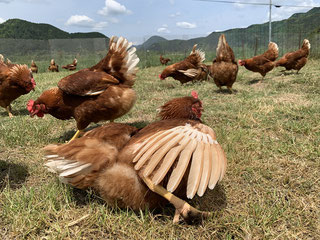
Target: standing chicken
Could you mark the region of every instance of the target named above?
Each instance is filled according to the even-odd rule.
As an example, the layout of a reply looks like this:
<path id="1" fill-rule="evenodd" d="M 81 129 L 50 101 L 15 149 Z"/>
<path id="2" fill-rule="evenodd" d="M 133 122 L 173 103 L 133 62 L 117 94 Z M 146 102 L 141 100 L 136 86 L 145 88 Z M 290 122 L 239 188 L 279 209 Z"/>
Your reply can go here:
<path id="1" fill-rule="evenodd" d="M 297 73 L 299 73 L 300 69 L 307 63 L 308 57 L 310 50 L 310 45 L 309 40 L 305 39 L 304 40 L 302 46 L 299 50 L 292 52 L 287 53 L 281 58 L 276 62 L 276 67 L 280 66 L 285 67 L 286 70 L 297 70 Z"/>
<path id="2" fill-rule="evenodd" d="M 36 84 L 34 80 L 31 72 L 27 65 L 21 65 L 17 64 L 8 66 L 4 63 L 2 59 L 0 59 L 0 106 L 6 109 L 8 113 L 10 118 L 13 116 L 11 110 L 11 102 L 16 99 L 22 95 L 26 94 L 33 90 Z"/>
<path id="3" fill-rule="evenodd" d="M 61 67 L 64 69 L 70 70 L 71 71 L 76 70 L 77 63 L 77 59 L 75 58 L 74 57 L 73 63 L 63 66 Z"/>
<path id="4" fill-rule="evenodd" d="M 38 67 L 32 59 L 32 61 L 30 69 L 33 73 L 38 73 Z"/>
<path id="5" fill-rule="evenodd" d="M 219 40 L 216 52 L 216 58 L 214 59 L 212 64 L 209 69 L 210 75 L 214 80 L 215 84 L 221 89 L 222 86 L 227 86 L 231 93 L 232 91 L 232 86 L 236 79 L 238 71 L 238 67 L 233 51 L 227 42 L 224 34 L 222 34 L 219 39 Z"/>
<path id="6" fill-rule="evenodd" d="M 278 47 L 276 43 L 272 42 L 270 42 L 268 46 L 268 50 L 264 53 L 262 54 L 249 59 L 241 60 L 239 60 L 239 64 L 240 66 L 244 66 L 247 70 L 255 72 L 259 72 L 262 76 L 264 78 L 266 74 L 270 71 L 275 67 L 275 63 L 274 62 L 278 56 Z"/>
<path id="7" fill-rule="evenodd" d="M 78 130 L 74 137 L 71 140 L 75 138 L 92 122 L 96 123 L 103 120 L 113 120 L 120 117 L 128 112 L 134 105 L 136 98 L 135 92 L 132 88 L 137 69 L 136 66 L 139 60 L 135 52 L 136 48 L 129 48 L 133 45 L 121 36 L 118 40 L 116 37 L 112 37 L 110 41 L 108 54 L 99 63 L 90 68 L 81 70 L 75 73 L 61 79 L 58 83 L 58 87 L 44 91 L 36 101 L 30 100 L 27 106 L 31 116 L 36 115 L 40 117 L 47 113 L 61 120 L 69 119 L 73 117 L 76 121 Z"/>
<path id="8" fill-rule="evenodd" d="M 57 65 L 56 64 L 54 59 L 51 59 L 50 64 L 50 66 L 48 68 L 49 71 L 54 72 L 59 72 L 59 66 Z"/>
<path id="9" fill-rule="evenodd" d="M 201 123 L 202 102 L 198 98 L 197 94 L 193 91 L 193 96 L 173 99 L 161 107 L 160 115 L 162 120 L 152 123 L 141 130 L 125 124 L 117 123 L 110 123 L 87 132 L 84 136 L 68 144 L 58 145 L 50 145 L 45 148 L 47 161 L 46 165 L 50 171 L 58 174 L 61 181 L 81 189 L 91 187 L 98 191 L 108 204 L 131 208 L 135 210 L 163 206 L 169 201 L 176 209 L 174 221 L 178 223 L 180 216 L 186 220 L 190 218 L 208 216 L 209 213 L 199 211 L 180 198 L 187 198 L 192 199 L 196 194 L 201 197 L 205 192 L 207 188 L 212 189 L 223 177 L 226 170 L 226 158 L 223 150 L 216 140 L 216 135 L 211 128 Z"/>
<path id="10" fill-rule="evenodd" d="M 163 80 L 168 77 L 171 77 L 181 82 L 181 84 L 191 81 L 196 80 L 202 80 L 207 79 L 208 74 L 208 70 L 206 65 L 202 63 L 205 59 L 205 54 L 204 52 L 200 50 L 196 50 L 196 48 L 197 44 L 195 44 L 189 56 L 184 60 L 180 62 L 167 66 L 159 76 L 161 80 Z"/>
<path id="11" fill-rule="evenodd" d="M 168 62 L 172 60 L 168 58 L 163 58 L 161 54 L 160 56 L 160 63 L 163 65 L 167 65 Z"/>

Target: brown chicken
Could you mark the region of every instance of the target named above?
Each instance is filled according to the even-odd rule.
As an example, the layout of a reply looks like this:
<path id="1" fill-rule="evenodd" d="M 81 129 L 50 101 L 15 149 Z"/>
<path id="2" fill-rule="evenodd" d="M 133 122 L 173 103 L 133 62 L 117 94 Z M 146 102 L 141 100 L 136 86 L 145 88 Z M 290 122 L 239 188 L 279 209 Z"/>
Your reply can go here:
<path id="1" fill-rule="evenodd" d="M 222 34 L 219 39 L 218 45 L 216 51 L 216 58 L 214 59 L 212 64 L 209 69 L 210 75 L 213 78 L 216 85 L 218 87 L 221 89 L 222 86 L 227 86 L 231 93 L 232 91 L 232 86 L 236 79 L 238 71 L 238 67 L 233 51 L 227 42 L 224 34 Z"/>
<path id="2" fill-rule="evenodd" d="M 241 60 L 238 61 L 240 66 L 244 66 L 247 70 L 255 72 L 259 72 L 262 76 L 264 78 L 268 72 L 272 70 L 275 66 L 275 62 L 273 62 L 277 59 L 278 55 L 278 47 L 276 43 L 270 42 L 268 46 L 268 50 L 264 53 L 262 54 L 249 59 Z"/>
<path id="3" fill-rule="evenodd" d="M 162 65 L 167 65 L 168 62 L 172 60 L 168 58 L 163 58 L 161 54 L 160 56 L 160 61 Z"/>
<path id="4" fill-rule="evenodd" d="M 30 69 L 33 73 L 38 73 L 38 67 L 32 59 L 32 61 Z"/>
<path id="5" fill-rule="evenodd" d="M 198 98 L 194 91 L 193 96 L 174 99 L 162 106 L 160 114 L 162 120 L 153 123 L 140 130 L 132 126 L 120 123 L 110 123 L 87 132 L 84 136 L 67 144 L 59 145 L 50 145 L 45 148 L 48 170 L 58 174 L 61 181 L 81 189 L 91 187 L 98 191 L 105 201 L 112 206 L 128 207 L 134 210 L 149 208 L 162 207 L 169 201 L 176 208 L 174 222 L 178 222 L 180 217 L 187 220 L 198 217 L 207 217 L 209 213 L 199 211 L 180 198 L 191 199 L 196 195 L 203 196 L 207 188 L 212 189 L 223 177 L 226 170 L 226 158 L 223 150 L 216 140 L 216 135 L 211 128 L 201 123 L 202 102 Z"/>
<path id="6" fill-rule="evenodd" d="M 310 50 L 310 46 L 311 48 L 309 41 L 306 39 L 304 39 L 302 46 L 299 50 L 292 52 L 287 53 L 281 58 L 276 62 L 276 67 L 281 66 L 281 67 L 285 67 L 286 70 L 297 70 L 297 73 L 299 73 L 300 69 L 307 63 L 308 57 Z"/>
<path id="7" fill-rule="evenodd" d="M 35 82 L 31 72 L 27 65 L 12 64 L 12 67 L 7 66 L 0 57 L 0 106 L 6 109 L 8 113 L 10 118 L 13 116 L 11 109 L 11 102 L 21 96 L 28 93 L 35 88 L 36 83 Z"/>
<path id="8" fill-rule="evenodd" d="M 69 64 L 61 67 L 64 69 L 66 69 L 70 71 L 76 70 L 77 63 L 77 59 L 75 57 L 72 64 Z"/>
<path id="9" fill-rule="evenodd" d="M 96 123 L 103 120 L 113 120 L 120 117 L 128 112 L 134 105 L 136 98 L 135 92 L 132 88 L 137 70 L 136 66 L 139 60 L 135 52 L 136 48 L 129 48 L 133 45 L 122 37 L 118 38 L 112 37 L 109 44 L 109 50 L 106 56 L 97 64 L 90 68 L 81 70 L 75 73 L 61 79 L 58 83 L 58 87 L 44 91 L 36 101 L 30 100 L 27 106 L 31 116 L 36 115 L 43 118 L 44 114 L 49 114 L 61 120 L 69 119 L 73 117 L 76 121 L 78 130 L 76 134 L 71 140 L 73 139 L 92 122 Z"/>
<path id="10" fill-rule="evenodd" d="M 54 72 L 59 72 L 59 66 L 57 65 L 56 64 L 54 59 L 51 59 L 50 66 L 48 68 L 49 71 Z"/>
<path id="11" fill-rule="evenodd" d="M 161 80 L 163 80 L 168 77 L 171 77 L 179 81 L 183 84 L 190 81 L 199 80 L 206 80 L 208 76 L 209 71 L 207 67 L 203 62 L 205 59 L 205 54 L 204 52 L 200 50 L 196 50 L 196 48 L 197 44 L 195 44 L 189 56 L 184 60 L 180 62 L 167 66 L 159 76 Z"/>

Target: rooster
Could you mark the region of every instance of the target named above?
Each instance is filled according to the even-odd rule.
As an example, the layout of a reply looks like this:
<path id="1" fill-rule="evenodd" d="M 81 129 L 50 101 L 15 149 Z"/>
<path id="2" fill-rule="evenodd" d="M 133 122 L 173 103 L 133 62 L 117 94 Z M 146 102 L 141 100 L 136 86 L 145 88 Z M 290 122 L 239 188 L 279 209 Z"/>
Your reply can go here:
<path id="1" fill-rule="evenodd" d="M 130 48 L 133 44 L 122 37 L 118 38 L 112 37 L 109 44 L 109 50 L 106 56 L 96 65 L 90 68 L 81 70 L 75 73 L 61 79 L 58 83 L 58 87 L 44 91 L 36 101 L 30 100 L 26 106 L 31 116 L 43 117 L 46 113 L 62 120 L 73 118 L 76 120 L 78 131 L 71 140 L 75 139 L 91 122 L 98 122 L 104 120 L 113 120 L 120 117 L 128 112 L 134 105 L 136 98 L 135 92 L 132 88 L 137 70 L 136 66 L 140 59 L 137 57 L 135 48 Z"/>
<path id="2" fill-rule="evenodd" d="M 53 59 L 51 59 L 50 64 L 50 66 L 48 68 L 49 71 L 54 72 L 59 72 L 59 66 L 55 64 L 55 60 Z"/>
<path id="3" fill-rule="evenodd" d="M 69 64 L 61 67 L 64 69 L 66 69 L 71 71 L 76 70 L 77 63 L 77 59 L 75 57 L 72 64 Z"/>
<path id="4" fill-rule="evenodd" d="M 270 42 L 268 46 L 268 50 L 262 54 L 249 59 L 241 60 L 238 61 L 240 66 L 244 66 L 247 70 L 255 72 L 259 72 L 262 76 L 262 80 L 265 77 L 268 72 L 272 70 L 275 66 L 275 62 L 274 62 L 278 57 L 278 47 L 276 43 L 272 42 Z"/>
<path id="5" fill-rule="evenodd" d="M 189 56 L 184 60 L 180 62 L 167 66 L 162 72 L 159 76 L 161 80 L 163 80 L 168 77 L 171 77 L 179 81 L 183 84 L 190 81 L 197 80 L 202 80 L 207 79 L 208 74 L 208 70 L 207 67 L 203 62 L 205 59 L 205 54 L 204 52 L 200 50 L 196 50 L 197 44 L 195 44 Z"/>
<path id="6" fill-rule="evenodd" d="M 168 58 L 163 58 L 161 54 L 160 56 L 160 63 L 163 65 L 167 65 L 168 62 L 172 60 Z"/>
<path id="7" fill-rule="evenodd" d="M 217 45 L 216 53 L 216 57 L 213 61 L 212 65 L 209 68 L 210 75 L 214 80 L 215 84 L 221 89 L 222 86 L 227 86 L 231 93 L 232 91 L 232 86 L 236 79 L 238 71 L 238 67 L 233 51 L 227 42 L 224 34 L 222 34 L 219 38 L 218 47 Z"/>
<path id="8" fill-rule="evenodd" d="M 299 73 L 300 69 L 307 63 L 308 57 L 310 50 L 310 45 L 309 40 L 305 39 L 304 40 L 302 46 L 299 50 L 292 52 L 287 53 L 281 58 L 276 62 L 276 67 L 281 66 L 281 67 L 285 67 L 286 70 L 297 70 L 297 73 Z"/>
<path id="9" fill-rule="evenodd" d="M 99 192 L 103 199 L 113 206 L 128 207 L 134 210 L 149 208 L 162 207 L 169 201 L 176 209 L 173 221 L 178 222 L 181 217 L 187 221 L 193 218 L 209 216 L 210 213 L 197 210 L 180 198 L 192 199 L 196 195 L 203 196 L 207 188 L 212 189 L 223 177 L 226 170 L 226 158 L 223 150 L 217 141 L 214 131 L 209 127 L 201 123 L 202 103 L 198 98 L 197 93 L 193 91 L 193 96 L 174 99 L 168 102 L 160 108 L 161 120 L 148 125 L 140 130 L 130 125 L 119 123 L 110 123 L 87 132 L 84 136 L 67 144 L 59 145 L 49 145 L 45 147 L 46 161 L 45 165 L 49 171 L 58 174 L 61 181 L 81 189 L 92 188 Z"/>
<path id="10" fill-rule="evenodd" d="M 30 69 L 33 73 L 38 73 L 38 68 L 34 61 L 32 60 L 31 66 Z"/>
<path id="11" fill-rule="evenodd" d="M 33 77 L 32 73 L 27 65 L 13 64 L 8 65 L 4 63 L 2 58 L 0 56 L 0 106 L 6 109 L 10 118 L 13 117 L 11 106 L 11 102 L 21 96 L 28 93 L 35 88 L 36 84 Z"/>

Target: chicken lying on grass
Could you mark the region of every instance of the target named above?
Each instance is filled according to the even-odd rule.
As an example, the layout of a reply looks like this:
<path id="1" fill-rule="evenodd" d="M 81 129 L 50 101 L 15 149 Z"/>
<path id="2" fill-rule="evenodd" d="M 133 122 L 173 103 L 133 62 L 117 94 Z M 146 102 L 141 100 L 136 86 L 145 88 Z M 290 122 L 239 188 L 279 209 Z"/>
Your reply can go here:
<path id="1" fill-rule="evenodd" d="M 132 88 L 137 70 L 136 66 L 139 60 L 135 52 L 136 48 L 131 48 L 132 44 L 122 37 L 118 38 L 112 37 L 110 41 L 108 54 L 99 63 L 90 68 L 81 70 L 62 79 L 58 83 L 58 87 L 44 91 L 36 101 L 30 100 L 27 106 L 31 116 L 43 117 L 45 114 L 49 114 L 59 119 L 64 120 L 72 118 L 76 120 L 78 131 L 71 140 L 77 137 L 82 130 L 83 130 L 92 122 L 96 123 L 103 120 L 113 120 L 120 117 L 128 112 L 134 105 L 136 98 L 135 92 Z"/>
<path id="2" fill-rule="evenodd" d="M 120 123 L 110 123 L 87 132 L 84 136 L 67 144 L 59 145 L 49 145 L 45 148 L 47 162 L 45 164 L 49 171 L 58 174 L 61 181 L 81 189 L 91 187 L 98 191 L 105 201 L 112 206 L 116 205 L 124 208 L 128 207 L 134 210 L 159 207 L 164 207 L 168 200 L 176 209 L 174 222 L 178 222 L 181 217 L 187 221 L 209 216 L 210 213 L 197 210 L 180 198 L 192 199 L 196 195 L 203 196 L 207 188 L 212 189 L 223 177 L 226 170 L 226 158 L 223 150 L 216 140 L 216 135 L 211 128 L 201 123 L 202 102 L 198 98 L 197 94 L 193 91 L 193 96 L 174 99 L 162 106 L 160 112 L 161 120 L 153 123 L 140 130 L 132 126 Z"/>
<path id="3" fill-rule="evenodd" d="M 10 118 L 14 116 L 11 111 L 11 102 L 13 101 L 22 95 L 29 93 L 32 90 L 34 90 L 36 84 L 33 77 L 32 73 L 27 65 L 12 64 L 11 62 L 8 66 L 5 62 L 4 64 L 4 58 L 0 53 L 0 106 L 6 109 L 8 113 Z"/>
<path id="4" fill-rule="evenodd" d="M 254 72 L 258 72 L 262 75 L 262 79 L 260 80 L 263 80 L 267 73 L 272 70 L 275 66 L 275 62 L 274 62 L 278 57 L 278 47 L 276 43 L 272 42 L 270 42 L 268 46 L 268 50 L 262 54 L 248 59 L 238 61 L 240 66 L 244 66 L 247 70 Z"/>
<path id="5" fill-rule="evenodd" d="M 181 84 L 192 81 L 207 80 L 208 75 L 209 71 L 207 67 L 203 62 L 205 59 L 205 55 L 204 51 L 196 50 L 197 44 L 195 44 L 189 56 L 184 60 L 180 62 L 176 63 L 173 64 L 166 67 L 159 76 L 161 80 L 163 80 L 168 77 L 171 77 L 181 82 Z"/>
<path id="6" fill-rule="evenodd" d="M 75 57 L 73 61 L 71 64 L 69 64 L 62 66 L 62 68 L 70 71 L 76 70 L 77 63 L 77 59 Z"/>

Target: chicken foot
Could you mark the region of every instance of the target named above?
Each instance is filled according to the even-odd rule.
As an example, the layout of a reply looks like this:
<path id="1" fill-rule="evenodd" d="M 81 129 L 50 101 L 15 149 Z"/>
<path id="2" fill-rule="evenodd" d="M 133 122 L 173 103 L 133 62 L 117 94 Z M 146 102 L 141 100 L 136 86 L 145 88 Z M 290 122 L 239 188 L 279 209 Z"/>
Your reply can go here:
<path id="1" fill-rule="evenodd" d="M 7 111 L 10 118 L 14 117 L 13 116 L 12 112 L 10 111 L 12 111 L 11 106 L 12 105 L 8 105 L 6 108 L 6 112 Z"/>
<path id="2" fill-rule="evenodd" d="M 150 189 L 154 192 L 165 198 L 172 204 L 173 204 L 176 209 L 175 211 L 175 215 L 173 219 L 173 223 L 177 223 L 180 221 L 180 217 L 182 217 L 187 222 L 193 219 L 198 219 L 205 218 L 211 215 L 211 213 L 210 212 L 206 212 L 200 211 L 193 207 L 185 201 L 177 197 L 167 190 L 161 186 L 153 184 L 151 180 L 147 178 L 142 177 L 143 180 Z"/>

